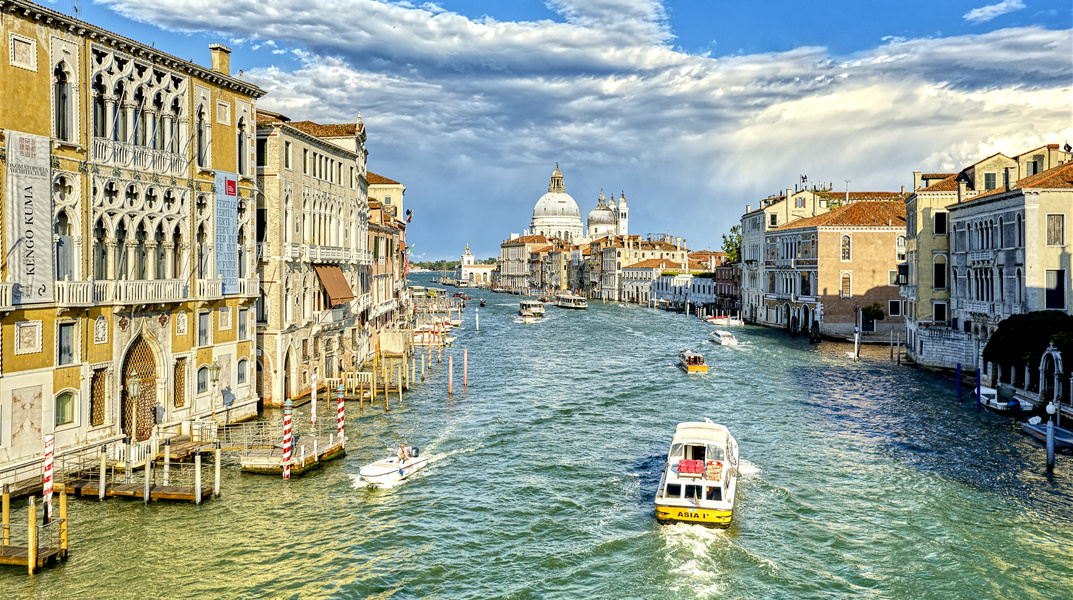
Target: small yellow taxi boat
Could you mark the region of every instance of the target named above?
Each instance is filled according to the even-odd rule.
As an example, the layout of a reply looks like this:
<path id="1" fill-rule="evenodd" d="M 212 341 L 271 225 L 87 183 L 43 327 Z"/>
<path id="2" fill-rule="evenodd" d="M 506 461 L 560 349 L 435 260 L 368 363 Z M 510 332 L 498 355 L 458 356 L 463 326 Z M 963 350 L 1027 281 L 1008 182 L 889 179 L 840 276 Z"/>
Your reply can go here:
<path id="1" fill-rule="evenodd" d="M 679 362 L 678 366 L 683 369 L 686 373 L 707 373 L 709 368 L 702 355 L 688 349 L 683 351 L 679 355 Z"/>

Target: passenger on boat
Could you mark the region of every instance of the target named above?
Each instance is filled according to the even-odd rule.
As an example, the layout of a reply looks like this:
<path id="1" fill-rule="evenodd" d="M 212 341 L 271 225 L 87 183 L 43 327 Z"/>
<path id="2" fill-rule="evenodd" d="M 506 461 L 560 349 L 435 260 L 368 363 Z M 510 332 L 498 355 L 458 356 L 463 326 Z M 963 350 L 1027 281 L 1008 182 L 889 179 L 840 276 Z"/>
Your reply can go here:
<path id="1" fill-rule="evenodd" d="M 401 464 L 406 461 L 407 454 L 406 447 L 401 444 L 397 456 L 397 462 Z"/>

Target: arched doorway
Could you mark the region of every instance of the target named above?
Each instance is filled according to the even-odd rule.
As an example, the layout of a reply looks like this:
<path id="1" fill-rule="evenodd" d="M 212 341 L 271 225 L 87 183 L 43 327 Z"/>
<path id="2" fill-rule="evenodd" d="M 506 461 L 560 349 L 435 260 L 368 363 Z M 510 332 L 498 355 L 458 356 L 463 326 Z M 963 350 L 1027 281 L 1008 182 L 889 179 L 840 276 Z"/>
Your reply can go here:
<path id="1" fill-rule="evenodd" d="M 140 334 L 128 349 L 123 366 L 120 384 L 122 424 L 122 432 L 136 441 L 143 441 L 149 439 L 155 424 L 156 388 L 157 377 L 156 364 L 151 346 Z M 140 389 L 136 405 L 127 395 L 127 383 L 135 372 L 140 382 Z"/>
<path id="2" fill-rule="evenodd" d="M 801 308 L 801 334 L 808 334 L 810 330 L 811 322 L 811 317 L 809 308 L 807 304 L 803 304 Z"/>

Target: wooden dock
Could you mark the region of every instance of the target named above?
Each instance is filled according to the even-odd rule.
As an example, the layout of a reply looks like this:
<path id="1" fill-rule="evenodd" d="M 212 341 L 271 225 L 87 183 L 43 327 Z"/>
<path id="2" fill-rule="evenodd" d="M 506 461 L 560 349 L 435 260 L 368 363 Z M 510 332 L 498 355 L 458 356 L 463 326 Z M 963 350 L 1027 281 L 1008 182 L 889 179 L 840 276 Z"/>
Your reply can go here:
<path id="1" fill-rule="evenodd" d="M 295 440 L 290 466 L 292 475 L 299 475 L 318 468 L 322 462 L 339 458 L 345 455 L 344 443 L 338 438 L 322 436 L 301 435 Z M 241 470 L 245 472 L 274 475 L 282 475 L 284 465 L 282 444 L 271 448 L 253 449 L 241 457 Z"/>
<path id="2" fill-rule="evenodd" d="M 159 485 L 151 484 L 149 488 L 151 501 L 164 500 L 197 502 L 197 489 L 190 486 Z M 144 499 L 145 482 L 126 484 L 106 484 L 104 498 L 110 498 L 124 497 L 128 498 Z M 79 497 L 99 498 L 100 487 L 97 481 L 81 481 L 68 484 L 68 491 Z M 203 486 L 201 498 L 204 499 L 213 497 L 213 484 Z"/>

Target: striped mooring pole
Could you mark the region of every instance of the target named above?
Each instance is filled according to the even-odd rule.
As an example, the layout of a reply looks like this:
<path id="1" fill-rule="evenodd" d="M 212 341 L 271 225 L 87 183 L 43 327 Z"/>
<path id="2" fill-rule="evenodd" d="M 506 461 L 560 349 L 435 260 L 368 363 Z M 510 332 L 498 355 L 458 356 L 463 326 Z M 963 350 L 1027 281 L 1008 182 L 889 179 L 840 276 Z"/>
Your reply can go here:
<path id="1" fill-rule="evenodd" d="M 338 393 L 338 409 L 337 430 L 337 434 L 339 435 L 341 444 L 344 430 L 344 386 L 340 384 L 337 391 Z"/>
<path id="2" fill-rule="evenodd" d="M 284 422 L 283 455 L 283 479 L 290 479 L 290 463 L 292 452 L 292 423 L 291 425 L 292 415 L 293 403 L 289 396 L 285 399 L 284 406 Z"/>
<path id="3" fill-rule="evenodd" d="M 45 457 L 43 483 L 43 502 L 44 522 L 47 523 L 51 521 L 52 515 L 53 478 L 54 466 L 54 435 L 49 434 L 45 436 Z"/>

